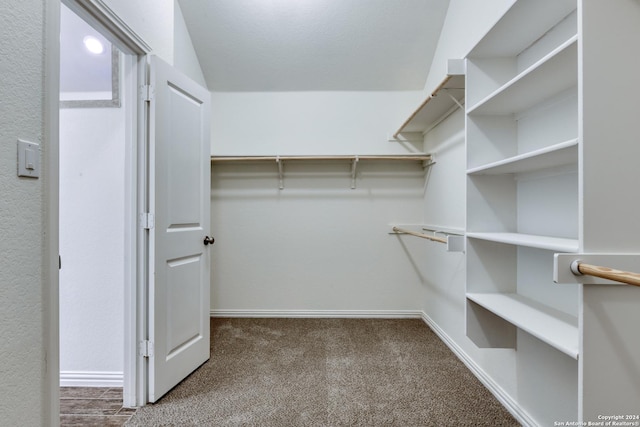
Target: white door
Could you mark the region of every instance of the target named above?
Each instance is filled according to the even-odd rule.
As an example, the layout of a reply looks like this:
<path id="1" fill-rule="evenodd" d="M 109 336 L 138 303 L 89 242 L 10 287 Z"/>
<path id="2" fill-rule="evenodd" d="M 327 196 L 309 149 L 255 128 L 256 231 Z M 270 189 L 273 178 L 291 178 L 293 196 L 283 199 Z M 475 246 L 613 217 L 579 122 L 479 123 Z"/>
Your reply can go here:
<path id="1" fill-rule="evenodd" d="M 209 358 L 210 350 L 209 324 L 210 266 L 209 245 L 204 242 L 210 231 L 210 93 L 169 65 L 155 57 L 151 57 L 150 69 L 151 97 L 149 112 L 149 206 L 155 222 L 150 231 L 149 310 L 149 401 L 156 401 Z"/>

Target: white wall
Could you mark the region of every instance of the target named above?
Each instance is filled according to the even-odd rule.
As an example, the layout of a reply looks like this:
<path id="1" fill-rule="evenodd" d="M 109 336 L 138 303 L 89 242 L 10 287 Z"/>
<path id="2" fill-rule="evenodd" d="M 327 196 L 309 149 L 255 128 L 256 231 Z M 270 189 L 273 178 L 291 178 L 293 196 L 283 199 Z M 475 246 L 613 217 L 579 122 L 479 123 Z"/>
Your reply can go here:
<path id="1" fill-rule="evenodd" d="M 479 349 L 466 337 L 465 308 L 466 301 L 465 290 L 466 277 L 465 256 L 461 253 L 446 252 L 437 245 L 430 244 L 426 248 L 426 254 L 420 264 L 428 278 L 422 289 L 422 310 L 459 348 L 509 395 L 515 395 L 517 389 L 515 356 L 511 350 L 493 349 Z M 464 111 L 458 110 L 429 133 L 425 138 L 425 151 L 433 154 L 437 163 L 431 168 L 426 188 L 423 206 L 424 214 L 424 223 L 428 225 L 465 229 L 466 193 L 466 159 L 464 125 Z"/>
<path id="2" fill-rule="evenodd" d="M 267 310 L 279 313 L 347 312 L 364 311 L 369 313 L 414 312 L 419 308 L 418 297 L 420 278 L 414 261 L 407 251 L 420 251 L 419 242 L 387 234 L 390 230 L 389 223 L 420 223 L 424 178 L 421 164 L 374 164 L 361 162 L 356 190 L 350 189 L 350 166 L 349 162 L 285 163 L 284 189 L 279 191 L 276 162 L 265 164 L 214 164 L 212 178 L 212 228 L 216 241 L 213 252 L 212 297 L 211 306 L 215 313 L 238 312 L 249 313 Z M 393 92 L 213 93 L 212 153 L 219 155 L 361 154 L 407 152 L 402 146 L 386 141 L 387 135 L 402 123 L 401 111 L 418 102 L 418 92 Z"/>
<path id="3" fill-rule="evenodd" d="M 205 79 L 203 74 L 187 28 L 178 1 L 174 0 L 174 61 L 173 65 L 177 68 L 181 70 L 192 79 L 204 87 L 207 87 Z"/>
<path id="4" fill-rule="evenodd" d="M 490 1 L 458 0 L 451 0 L 449 6 L 438 44 L 425 85 L 425 92 L 431 93 L 444 77 L 446 73 L 448 59 L 463 59 L 471 49 L 489 30 L 516 0 L 494 0 Z"/>
<path id="5" fill-rule="evenodd" d="M 18 178 L 16 165 L 17 153 L 16 142 L 18 138 L 41 143 L 43 150 L 47 150 L 47 142 L 43 140 L 43 99 L 42 90 L 44 78 L 43 59 L 43 27 L 46 1 L 28 1 L 10 0 L 0 2 L 0 75 L 0 161 L 0 292 L 0 396 L 0 412 L 3 425 L 45 425 L 48 402 L 43 391 L 47 389 L 45 340 L 48 329 L 47 282 L 44 277 L 45 263 L 44 225 L 46 218 L 43 208 L 45 179 Z"/>
<path id="6" fill-rule="evenodd" d="M 126 0 L 103 0 L 110 8 L 152 48 L 153 53 L 161 58 L 170 64 L 174 64 L 174 0 L 138 0 L 134 1 Z"/>
<path id="7" fill-rule="evenodd" d="M 188 32 L 180 7 L 177 0 L 103 0 L 113 11 L 137 33 L 152 49 L 152 53 L 158 56 L 168 63 L 173 65 L 199 84 L 206 88 L 205 80 Z"/>
<path id="8" fill-rule="evenodd" d="M 61 381 L 62 385 L 81 385 L 70 380 L 81 374 L 90 382 L 82 385 L 100 385 L 100 378 L 121 379 L 123 371 L 124 347 L 124 209 L 125 119 L 124 106 L 120 108 L 73 108 L 60 110 L 60 253 L 64 262 L 60 274 L 60 359 Z"/>
<path id="9" fill-rule="evenodd" d="M 212 92 L 212 153 L 217 155 L 234 154 L 250 155 L 303 154 L 381 154 L 406 152 L 410 149 L 420 150 L 414 147 L 404 147 L 386 140 L 405 121 L 404 111 L 417 105 L 421 97 L 420 91 L 393 92 Z"/>

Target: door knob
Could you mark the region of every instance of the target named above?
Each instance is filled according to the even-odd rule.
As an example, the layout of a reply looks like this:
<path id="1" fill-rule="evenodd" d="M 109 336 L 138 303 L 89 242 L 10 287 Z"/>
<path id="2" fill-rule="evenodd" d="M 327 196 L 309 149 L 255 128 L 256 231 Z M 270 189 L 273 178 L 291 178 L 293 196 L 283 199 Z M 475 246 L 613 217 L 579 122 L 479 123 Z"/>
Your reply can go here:
<path id="1" fill-rule="evenodd" d="M 215 239 L 213 237 L 205 236 L 204 240 L 204 244 L 205 246 L 210 244 L 213 245 L 215 241 Z"/>

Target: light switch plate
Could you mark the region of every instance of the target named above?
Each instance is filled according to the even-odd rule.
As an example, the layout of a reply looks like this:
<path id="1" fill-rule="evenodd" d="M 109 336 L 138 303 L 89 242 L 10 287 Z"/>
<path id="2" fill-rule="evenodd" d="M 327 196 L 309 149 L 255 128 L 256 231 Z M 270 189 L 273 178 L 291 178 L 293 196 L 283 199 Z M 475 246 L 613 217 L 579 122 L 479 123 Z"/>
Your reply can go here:
<path id="1" fill-rule="evenodd" d="M 40 149 L 39 144 L 18 139 L 18 177 L 25 177 L 38 178 L 40 175 Z"/>

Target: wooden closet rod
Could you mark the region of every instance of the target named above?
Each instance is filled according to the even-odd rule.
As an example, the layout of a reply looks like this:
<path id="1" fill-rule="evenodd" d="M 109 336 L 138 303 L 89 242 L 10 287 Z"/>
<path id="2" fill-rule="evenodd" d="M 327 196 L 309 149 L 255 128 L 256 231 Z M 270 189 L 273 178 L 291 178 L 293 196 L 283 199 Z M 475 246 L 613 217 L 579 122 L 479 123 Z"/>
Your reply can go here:
<path id="1" fill-rule="evenodd" d="M 441 243 L 447 243 L 447 239 L 445 238 L 438 237 L 429 235 L 422 233 L 415 232 L 397 227 L 393 226 L 393 231 L 399 233 L 407 234 L 418 237 Z"/>
<path id="2" fill-rule="evenodd" d="M 574 275 L 588 275 L 619 282 L 635 286 L 640 286 L 640 274 L 610 268 L 606 267 L 587 264 L 577 260 L 571 263 L 570 268 Z"/>

